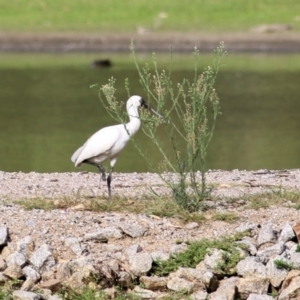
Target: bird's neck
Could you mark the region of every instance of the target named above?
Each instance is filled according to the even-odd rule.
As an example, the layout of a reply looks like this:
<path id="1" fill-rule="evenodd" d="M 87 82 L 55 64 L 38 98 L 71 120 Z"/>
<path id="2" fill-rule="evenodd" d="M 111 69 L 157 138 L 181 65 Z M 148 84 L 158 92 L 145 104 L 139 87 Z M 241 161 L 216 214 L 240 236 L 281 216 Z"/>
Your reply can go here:
<path id="1" fill-rule="evenodd" d="M 130 121 L 126 124 L 126 129 L 127 129 L 130 136 L 132 136 L 139 130 L 141 123 L 141 121 L 139 117 L 139 113 L 137 107 L 131 106 L 127 109 L 127 110 Z"/>

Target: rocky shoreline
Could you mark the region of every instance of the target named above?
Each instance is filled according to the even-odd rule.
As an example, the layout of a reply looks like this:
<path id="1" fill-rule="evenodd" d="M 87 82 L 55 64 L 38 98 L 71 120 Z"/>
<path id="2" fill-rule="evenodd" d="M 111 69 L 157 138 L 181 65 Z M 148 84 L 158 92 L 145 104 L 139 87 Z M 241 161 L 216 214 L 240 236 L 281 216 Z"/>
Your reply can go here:
<path id="1" fill-rule="evenodd" d="M 300 267 L 300 254 L 296 251 L 298 243 L 296 226 L 300 219 L 300 212 L 290 200 L 284 200 L 279 207 L 275 203 L 268 208 L 261 207 L 256 210 L 247 208 L 245 195 L 290 190 L 299 198 L 300 169 L 275 171 L 266 170 L 248 171 L 231 171 L 212 170 L 207 173 L 207 182 L 214 187 L 213 192 L 219 201 L 207 201 L 206 221 L 185 223 L 175 218 L 160 217 L 149 214 L 135 214 L 126 212 L 126 206 L 123 212 L 107 212 L 86 211 L 80 204 L 88 198 L 90 202 L 97 197 L 106 197 L 106 189 L 104 185 L 99 189 L 99 174 L 86 172 L 40 174 L 42 173 L 0 172 L 0 284 L 4 284 L 14 278 L 20 278 L 20 290 L 15 292 L 14 299 L 60 299 L 55 294 L 62 285 L 72 288 L 83 286 L 96 287 L 89 278 L 97 276 L 103 279 L 96 283 L 98 288 L 108 289 L 107 293 L 115 297 L 114 285 L 121 286 L 143 298 L 155 299 L 182 289 L 189 291 L 193 299 L 229 299 L 266 300 L 270 292 L 277 293 L 280 300 L 295 299 L 291 295 L 300 295 L 300 287 L 294 288 L 300 279 L 300 271 L 294 269 Z M 148 276 L 156 259 L 167 259 L 170 255 L 186 250 L 190 241 L 198 241 L 204 238 L 212 240 L 244 230 L 248 230 L 252 235 L 242 238 L 247 247 L 240 250 L 242 255 L 235 274 L 223 277 L 215 271 L 214 267 L 224 255 L 216 250 L 211 250 L 202 264 L 194 268 L 181 268 L 166 277 Z M 148 173 L 116 174 L 112 183 L 113 195 L 127 197 L 129 206 L 148 198 L 151 193 L 150 186 L 160 195 L 168 195 L 169 192 L 157 174 Z M 77 198 L 76 204 L 64 209 L 45 210 L 41 209 L 26 210 L 18 205 L 18 200 L 28 201 L 37 198 L 43 200 Z M 233 213 L 239 217 L 232 223 L 210 218 L 215 212 Z M 277 259 L 287 261 L 294 268 L 290 271 L 276 269 L 273 262 Z M 42 296 L 34 292 L 36 288 L 46 290 Z M 175 174 L 165 174 L 171 178 Z"/>
<path id="2" fill-rule="evenodd" d="M 59 259 L 58 254 L 61 249 L 55 249 L 45 242 L 39 244 L 30 234 L 14 243 L 10 242 L 9 227 L 0 227 L 0 282 L 2 286 L 11 280 L 19 281 L 20 289 L 13 291 L 13 300 L 58 300 L 63 299 L 57 294 L 64 288 L 79 292 L 86 288 L 103 290 L 107 299 L 114 299 L 118 293 L 115 286 L 121 287 L 138 299 L 170 299 L 173 293 L 181 293 L 183 299 L 183 294 L 191 295 L 189 299 L 202 300 L 233 300 L 237 298 L 244 300 L 291 300 L 300 298 L 300 279 L 299 222 L 294 228 L 287 222 L 280 231 L 275 230 L 272 224 L 268 222 L 259 226 L 252 223 L 247 223 L 235 228 L 236 233 L 248 231 L 251 236 L 247 235 L 235 244 L 240 260 L 230 275 L 220 271 L 220 266 L 226 263 L 229 253 L 221 249 L 215 248 L 208 249 L 204 259 L 193 268 L 183 266 L 165 276 L 158 276 L 149 274 L 156 261 L 166 260 L 172 255 L 185 251 L 189 245 L 185 243 L 173 245 L 171 253 L 165 252 L 158 246 L 156 251 L 149 252 L 145 250 L 141 243 L 135 243 L 128 247 L 122 247 L 116 242 L 125 235 L 135 239 L 145 234 L 145 227 L 130 224 L 119 227 L 107 227 L 92 233 L 86 233 L 82 239 L 74 236 L 65 238 L 61 241 L 68 251 L 68 258 Z M 88 249 L 88 241 L 102 245 L 102 249 L 98 252 L 99 258 L 95 259 Z"/>

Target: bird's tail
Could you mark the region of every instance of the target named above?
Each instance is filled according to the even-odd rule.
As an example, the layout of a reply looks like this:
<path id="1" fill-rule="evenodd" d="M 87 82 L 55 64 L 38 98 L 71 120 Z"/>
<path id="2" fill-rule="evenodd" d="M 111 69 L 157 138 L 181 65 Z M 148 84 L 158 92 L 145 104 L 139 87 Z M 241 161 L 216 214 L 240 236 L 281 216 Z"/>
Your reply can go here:
<path id="1" fill-rule="evenodd" d="M 81 147 L 75 151 L 76 152 L 72 155 L 71 160 L 74 164 L 75 162 L 75 167 L 76 165 L 77 167 L 76 162 L 83 149 L 83 146 Z"/>

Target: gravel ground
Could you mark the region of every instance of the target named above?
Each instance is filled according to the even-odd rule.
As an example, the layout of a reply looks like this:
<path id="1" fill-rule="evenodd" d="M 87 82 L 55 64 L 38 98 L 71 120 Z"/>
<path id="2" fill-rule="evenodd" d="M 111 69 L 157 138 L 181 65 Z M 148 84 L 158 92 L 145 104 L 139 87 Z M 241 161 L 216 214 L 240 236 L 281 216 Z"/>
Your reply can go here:
<path id="1" fill-rule="evenodd" d="M 0 195 L 1 199 L 9 199 L 11 200 L 23 198 L 46 197 L 55 198 L 53 197 L 75 196 L 80 194 L 86 196 L 100 196 L 107 193 L 106 182 L 101 182 L 99 173 L 85 172 L 61 173 L 39 173 L 33 172 L 27 173 L 17 172 L 11 173 L 0 171 L 0 180 L 1 186 Z M 271 171 L 270 170 L 244 171 L 235 170 L 231 171 L 211 170 L 207 172 L 207 183 L 216 185 L 215 192 L 218 196 L 235 197 L 245 194 L 264 191 L 273 187 L 300 188 L 300 169 L 289 170 Z M 163 182 L 157 174 L 151 173 L 113 173 L 112 188 L 114 194 L 119 194 L 128 197 L 142 197 L 146 194 L 151 194 L 149 187 L 152 187 L 156 192 L 164 194 L 168 192 Z M 165 174 L 163 175 L 176 181 L 176 177 L 172 174 Z"/>
<path id="2" fill-rule="evenodd" d="M 116 251 L 134 244 L 138 244 L 146 251 L 153 251 L 158 250 L 171 253 L 176 245 L 176 241 L 197 240 L 205 237 L 212 238 L 234 233 L 237 227 L 250 222 L 256 225 L 270 222 L 279 230 L 287 223 L 293 225 L 300 221 L 300 211 L 287 206 L 263 208 L 257 210 L 247 209 L 242 206 L 217 206 L 216 209 L 237 214 L 240 218 L 235 223 L 229 224 L 222 221 L 209 220 L 204 223 L 196 224 L 184 224 L 175 219 L 137 214 L 110 212 L 103 213 L 77 210 L 71 207 L 67 209 L 47 211 L 37 209 L 28 211 L 15 204 L 14 200 L 27 199 L 38 197 L 47 198 L 78 197 L 79 194 L 92 197 L 107 194 L 105 182 L 101 182 L 101 189 L 98 188 L 100 175 L 96 173 L 85 172 L 40 174 L 35 172 L 27 173 L 18 172 L 14 173 L 0 172 L 0 227 L 5 226 L 9 228 L 12 245 L 16 245 L 16 241 L 28 235 L 32 236 L 37 246 L 45 242 L 55 249 L 58 259 L 64 259 L 70 255 L 63 241 L 68 237 L 75 236 L 81 241 L 83 248 L 97 260 L 101 262 L 101 252 L 106 251 Z M 279 187 L 300 191 L 300 169 L 293 170 L 271 171 L 266 170 L 250 171 L 226 171 L 212 170 L 207 173 L 207 181 L 215 186 L 214 193 L 220 197 L 243 197 L 244 194 L 258 193 Z M 115 173 L 112 182 L 112 190 L 114 195 L 118 194 L 130 198 L 143 198 L 146 194 L 150 194 L 149 186 L 153 187 L 157 192 L 163 194 L 169 192 L 157 174 L 145 173 L 137 173 L 125 174 Z M 122 223 L 137 224 L 146 229 L 145 236 L 134 238 L 125 235 L 124 238 L 103 244 L 85 240 L 85 234 L 94 232 L 102 228 L 117 226 Z M 171 173 L 165 176 L 174 177 Z M 208 219 L 211 212 L 207 211 Z"/>

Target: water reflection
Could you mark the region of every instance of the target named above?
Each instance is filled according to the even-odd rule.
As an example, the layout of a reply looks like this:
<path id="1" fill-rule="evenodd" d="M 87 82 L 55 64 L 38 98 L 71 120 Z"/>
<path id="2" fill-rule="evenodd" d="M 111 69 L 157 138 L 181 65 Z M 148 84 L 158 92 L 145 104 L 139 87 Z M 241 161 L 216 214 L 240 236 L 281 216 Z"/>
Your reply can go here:
<path id="1" fill-rule="evenodd" d="M 76 171 L 69 159 L 74 150 L 93 133 L 104 126 L 115 124 L 100 105 L 96 90 L 88 87 L 94 83 L 104 84 L 112 76 L 117 78 L 117 96 L 127 101 L 127 94 L 124 88 L 124 78 L 130 78 L 131 94 L 144 94 L 139 84 L 132 62 L 123 62 L 120 68 L 116 63 L 112 69 L 93 69 L 81 64 L 71 66 L 27 68 L 5 67 L 1 69 L 0 96 L 0 139 L 1 137 L 0 150 L 1 155 L 0 170 L 9 171 L 22 171 L 53 172 Z M 300 70 L 287 71 L 259 72 L 243 70 L 226 71 L 225 67 L 218 78 L 216 87 L 220 98 L 222 114 L 218 119 L 215 133 L 209 150 L 207 167 L 213 169 L 257 169 L 264 168 L 273 169 L 300 168 L 300 117 L 299 84 Z M 116 172 L 139 172 L 148 171 L 146 164 L 131 144 L 121 155 L 116 167 Z M 138 141 L 144 145 L 153 160 L 159 160 L 154 147 L 140 131 L 137 136 Z M 174 74 L 174 83 L 184 76 L 188 77 L 193 75 L 185 69 L 177 68 Z M 83 169 L 98 171 L 87 166 Z"/>

